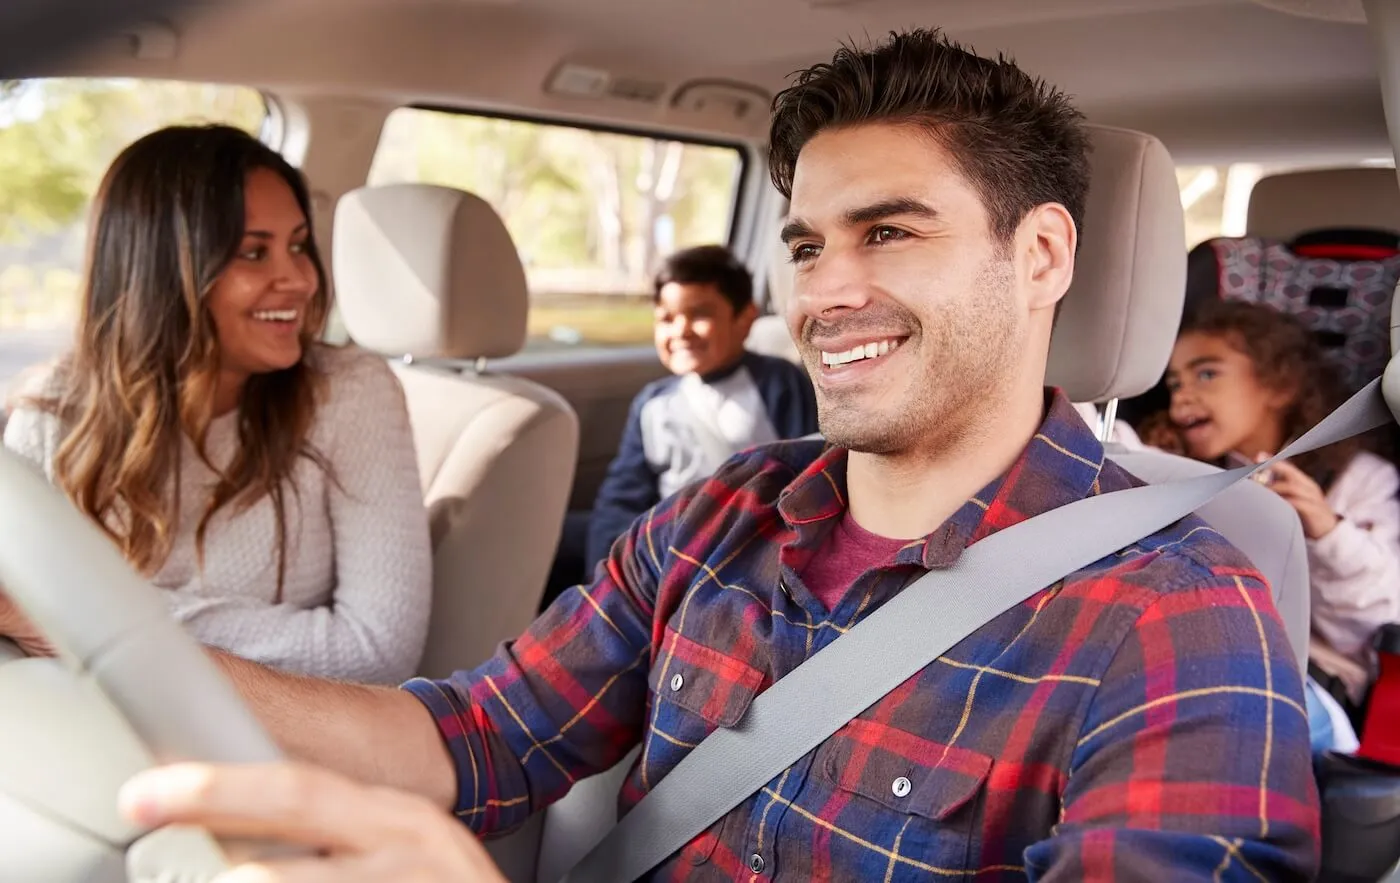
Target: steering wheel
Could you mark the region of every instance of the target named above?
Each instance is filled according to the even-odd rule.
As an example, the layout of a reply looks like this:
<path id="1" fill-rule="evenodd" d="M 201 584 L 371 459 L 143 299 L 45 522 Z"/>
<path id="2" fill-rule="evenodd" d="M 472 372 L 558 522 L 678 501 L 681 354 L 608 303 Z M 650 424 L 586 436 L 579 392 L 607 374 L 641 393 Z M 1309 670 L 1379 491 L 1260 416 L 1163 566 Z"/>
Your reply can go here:
<path id="1" fill-rule="evenodd" d="M 198 883 L 225 869 L 227 861 L 269 851 L 252 843 L 217 842 L 201 829 L 167 828 L 150 831 L 131 825 L 117 813 L 117 790 L 128 777 L 154 765 L 187 760 L 229 763 L 278 761 L 282 754 L 208 655 L 172 618 L 157 591 L 128 566 L 110 540 L 25 461 L 0 448 L 0 586 L 57 647 L 58 659 L 26 658 L 11 642 L 0 648 L 0 828 L 0 866 L 6 879 L 82 883 Z"/>

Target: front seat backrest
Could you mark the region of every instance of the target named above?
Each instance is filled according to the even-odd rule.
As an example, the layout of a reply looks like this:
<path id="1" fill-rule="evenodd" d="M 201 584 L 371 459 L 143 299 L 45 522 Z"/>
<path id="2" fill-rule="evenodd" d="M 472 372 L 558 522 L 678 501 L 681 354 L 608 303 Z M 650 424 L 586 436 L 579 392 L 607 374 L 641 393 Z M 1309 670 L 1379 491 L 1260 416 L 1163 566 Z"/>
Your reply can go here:
<path id="1" fill-rule="evenodd" d="M 1063 387 L 1074 402 L 1137 396 L 1152 388 L 1164 373 L 1175 339 L 1185 296 L 1186 254 L 1183 213 L 1172 159 L 1161 142 L 1147 134 L 1091 125 L 1091 184 L 1073 282 L 1065 298 L 1052 339 L 1047 383 Z M 1234 486 L 1197 511 L 1200 516 L 1246 554 L 1269 582 L 1300 666 L 1305 668 L 1310 622 L 1306 552 L 1297 515 L 1284 500 L 1256 483 L 1244 482 Z M 1109 456 L 1140 479 L 1152 484 L 1213 470 L 1211 466 L 1154 450 L 1128 452 L 1110 447 Z"/>
<path id="2" fill-rule="evenodd" d="M 528 297 L 525 274 L 511 237 L 495 211 L 479 197 L 455 189 L 421 184 L 398 184 L 357 189 L 341 198 L 335 214 L 333 264 L 338 299 L 347 331 L 358 344 L 390 357 L 403 357 L 393 366 L 405 390 L 432 533 L 434 553 L 434 594 L 428 641 L 420 672 L 438 678 L 485 661 L 500 641 L 516 637 L 535 616 L 559 537 L 576 464 L 579 429 L 575 413 L 559 394 L 535 383 L 485 371 L 485 359 L 513 355 L 525 340 Z"/>

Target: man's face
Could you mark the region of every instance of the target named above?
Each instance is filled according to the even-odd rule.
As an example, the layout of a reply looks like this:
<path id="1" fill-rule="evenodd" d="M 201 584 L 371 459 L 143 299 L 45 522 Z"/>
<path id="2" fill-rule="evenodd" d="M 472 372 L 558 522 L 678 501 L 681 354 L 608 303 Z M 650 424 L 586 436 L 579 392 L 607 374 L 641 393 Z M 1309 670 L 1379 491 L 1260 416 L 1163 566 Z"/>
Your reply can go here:
<path id="1" fill-rule="evenodd" d="M 787 322 L 816 388 L 821 430 L 829 441 L 855 451 L 894 455 L 967 435 L 998 402 L 999 394 L 1029 359 L 1028 312 L 1009 247 L 995 239 L 979 194 L 955 167 L 946 151 L 926 133 L 912 126 L 870 124 L 822 132 L 803 147 L 795 169 L 789 220 L 783 234 L 795 264 L 794 288 L 787 312 Z"/>
<path id="2" fill-rule="evenodd" d="M 734 307 L 713 284 L 671 282 L 663 286 L 657 295 L 654 312 L 654 340 L 660 360 L 674 374 L 698 373 L 706 374 L 732 366 L 742 355 L 745 341 L 756 315 L 756 308 L 751 304 L 736 312 Z"/>

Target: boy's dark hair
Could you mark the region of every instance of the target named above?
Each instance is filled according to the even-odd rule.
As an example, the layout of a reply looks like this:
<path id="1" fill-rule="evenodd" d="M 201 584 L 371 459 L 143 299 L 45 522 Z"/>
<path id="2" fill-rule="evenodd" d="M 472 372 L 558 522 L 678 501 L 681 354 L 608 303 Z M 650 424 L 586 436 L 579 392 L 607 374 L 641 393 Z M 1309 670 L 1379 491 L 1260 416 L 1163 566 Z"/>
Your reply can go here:
<path id="1" fill-rule="evenodd" d="M 775 97 L 769 143 L 771 179 L 780 192 L 789 198 L 799 151 L 823 130 L 869 123 L 911 124 L 922 128 L 950 153 L 959 170 L 981 195 L 996 238 L 1007 243 L 1022 220 L 1037 205 L 1054 202 L 1065 206 L 1081 234 L 1089 180 L 1088 137 L 1082 125 L 1083 117 L 1061 91 L 1023 72 L 1008 57 L 982 58 L 947 38 L 937 29 L 918 29 L 892 35 L 884 42 L 864 51 L 845 44 L 830 61 L 798 72 L 795 83 Z"/>
<path id="2" fill-rule="evenodd" d="M 653 301 L 658 302 L 662 288 L 669 283 L 688 285 L 713 285 L 731 306 L 736 314 L 753 303 L 753 280 L 748 268 L 725 247 L 720 245 L 707 245 L 680 250 L 666 258 L 654 281 Z"/>

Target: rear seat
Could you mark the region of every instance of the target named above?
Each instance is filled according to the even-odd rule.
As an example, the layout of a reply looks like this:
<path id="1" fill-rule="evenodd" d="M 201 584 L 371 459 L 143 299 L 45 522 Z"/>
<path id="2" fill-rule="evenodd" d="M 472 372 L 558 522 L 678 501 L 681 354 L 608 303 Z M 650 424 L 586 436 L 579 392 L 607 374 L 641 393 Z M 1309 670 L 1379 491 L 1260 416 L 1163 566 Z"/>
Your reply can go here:
<path id="1" fill-rule="evenodd" d="M 1400 278 L 1400 189 L 1393 168 L 1343 168 L 1278 174 L 1262 178 L 1251 193 L 1246 236 L 1213 238 L 1197 245 L 1189 254 L 1185 312 L 1189 313 L 1219 299 L 1259 302 L 1299 317 L 1312 330 L 1337 367 L 1349 390 L 1355 391 L 1382 372 L 1390 354 L 1389 333 L 1392 295 Z M 1133 423 L 1168 406 L 1165 388 L 1160 384 L 1144 396 L 1122 404 L 1123 417 Z"/>
<path id="2" fill-rule="evenodd" d="M 1188 265 L 1187 311 L 1216 298 L 1259 302 L 1300 317 L 1313 330 L 1338 367 L 1349 388 L 1355 390 L 1381 373 L 1388 361 L 1391 298 L 1400 275 L 1400 190 L 1392 168 L 1350 168 L 1280 174 L 1262 178 L 1251 192 L 1246 237 L 1211 239 L 1192 250 Z"/>

